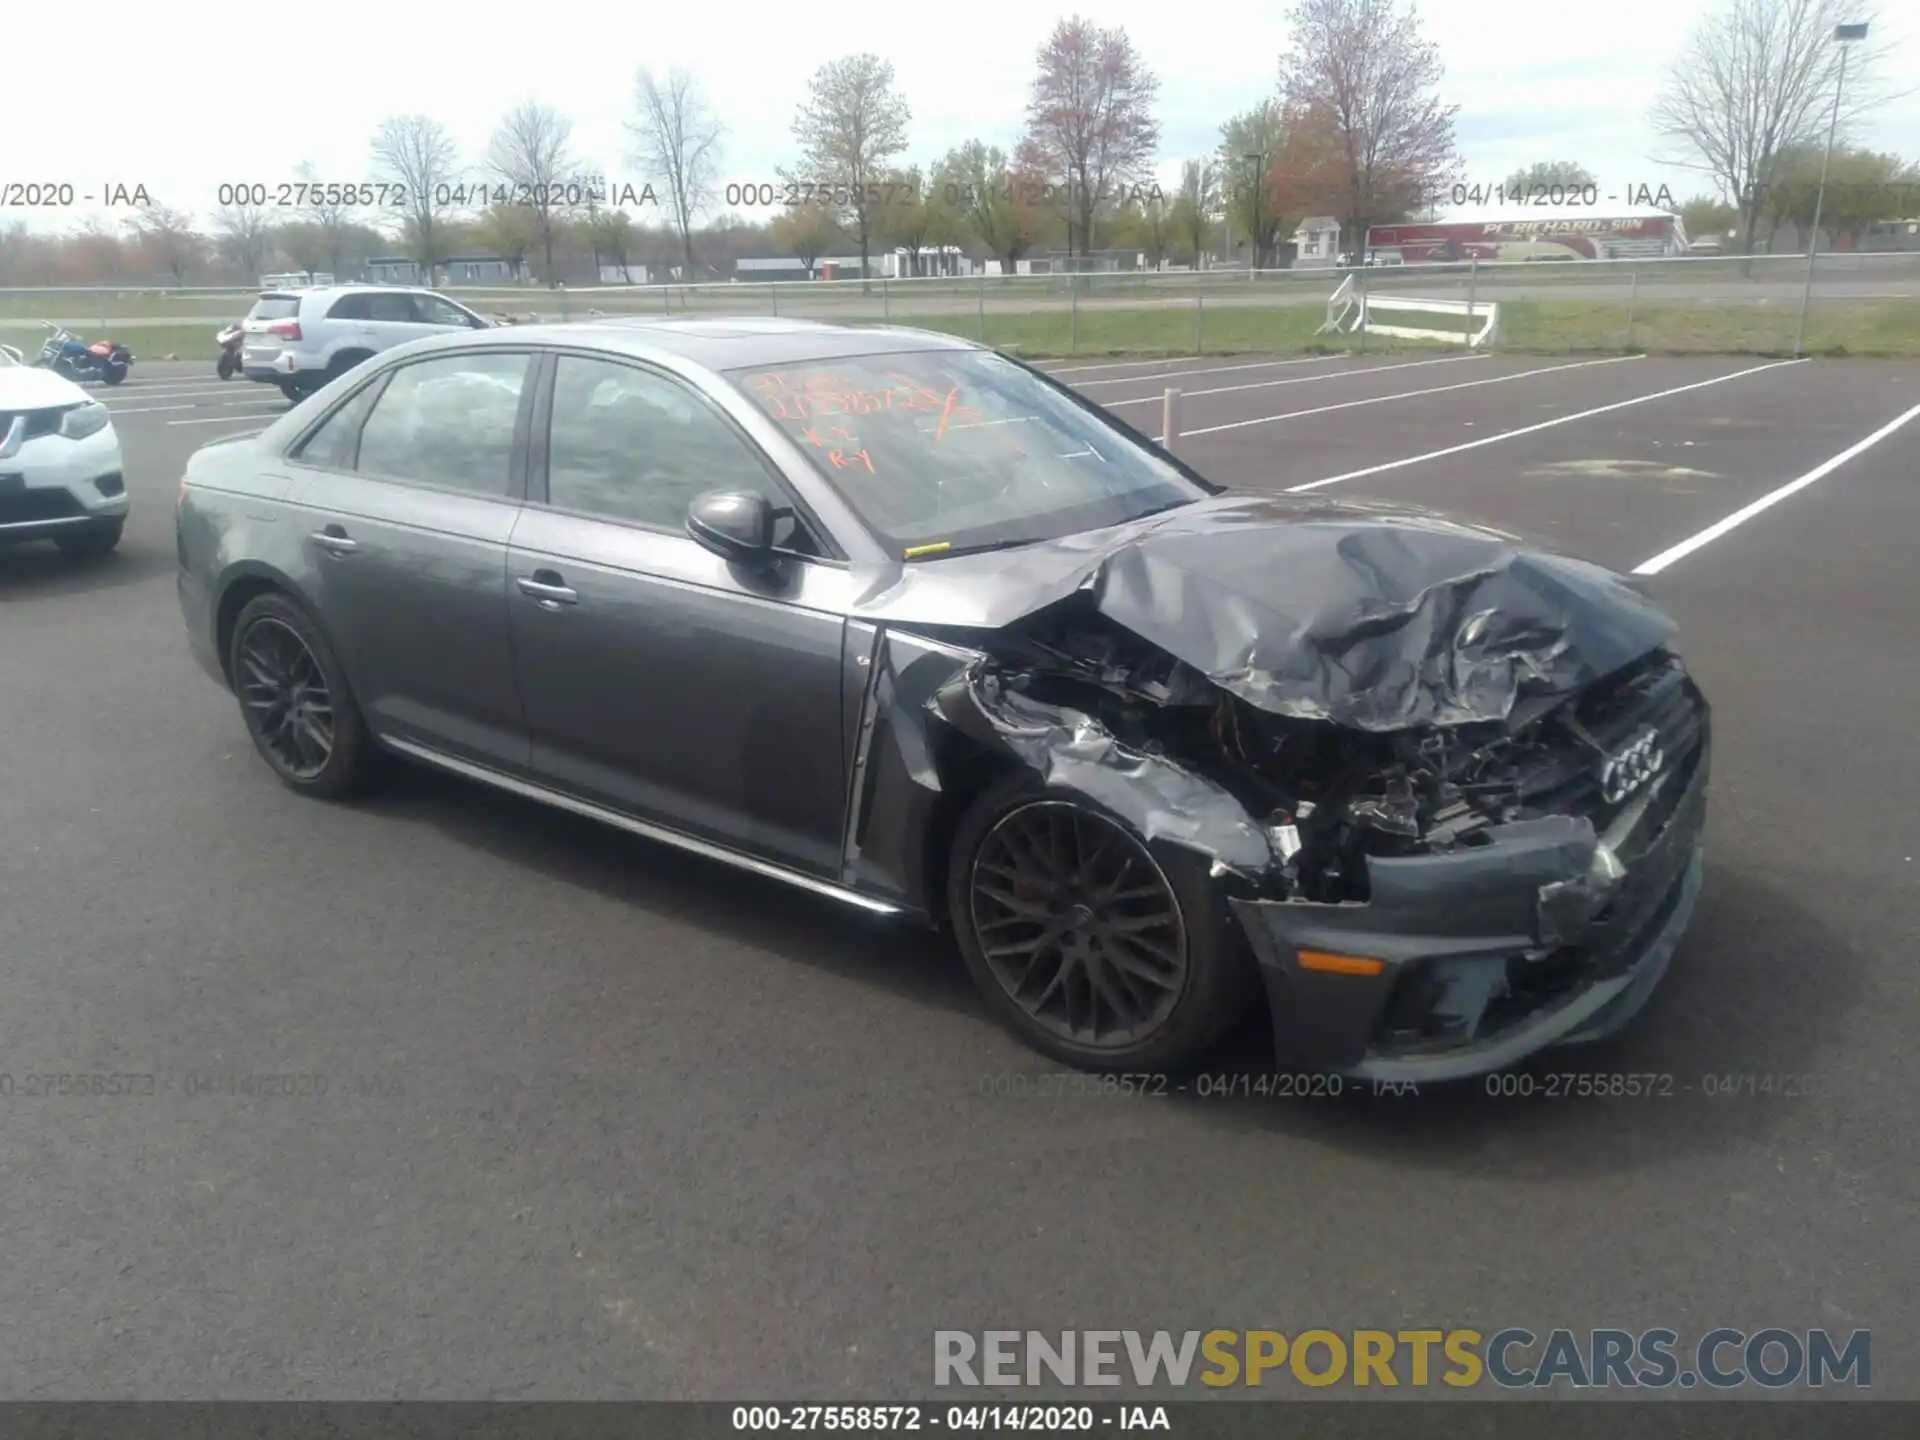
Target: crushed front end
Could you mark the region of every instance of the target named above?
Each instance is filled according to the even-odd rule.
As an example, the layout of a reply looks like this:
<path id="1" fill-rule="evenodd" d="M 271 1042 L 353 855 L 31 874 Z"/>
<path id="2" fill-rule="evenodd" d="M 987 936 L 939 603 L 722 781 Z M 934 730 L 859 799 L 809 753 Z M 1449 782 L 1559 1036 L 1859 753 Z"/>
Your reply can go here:
<path id="1" fill-rule="evenodd" d="M 1187 919 L 1244 939 L 1263 980 L 1282 1065 L 1395 1081 L 1460 1078 L 1499 1069 L 1548 1046 L 1596 1038 L 1625 1023 L 1660 980 L 1698 895 L 1710 743 L 1710 708 L 1675 653 L 1673 620 L 1623 576 L 1486 529 L 1403 507 L 1298 496 L 1241 496 L 1182 507 L 1098 545 L 1065 543 L 906 572 L 876 587 L 875 617 L 890 626 L 877 633 L 857 820 L 849 842 L 847 881 L 912 894 L 923 834 L 947 787 L 963 793 L 975 760 L 1024 765 L 1046 785 L 1124 820 L 1164 864 L 1203 867 L 1217 913 Z"/>
<path id="2" fill-rule="evenodd" d="M 1232 899 L 1261 967 L 1273 1014 L 1278 1052 L 1290 1063 L 1380 1080 L 1444 1080 L 1495 1071 L 1549 1046 L 1602 1038 L 1632 1019 L 1661 978 L 1691 915 L 1701 880 L 1701 842 L 1710 764 L 1710 708 L 1675 656 L 1660 651 L 1622 675 L 1500 728 L 1401 737 L 1391 746 L 1399 755 L 1360 787 L 1281 823 L 1289 893 Z"/>
<path id="3" fill-rule="evenodd" d="M 1596 1038 L 1627 1022 L 1659 980 L 1688 921 L 1698 889 L 1709 758 L 1710 708 L 1678 658 L 1663 646 L 1576 692 L 1522 696 L 1502 720 L 1379 731 L 1261 711 L 1187 664 L 1071 604 L 994 641 L 991 653 L 941 686 L 934 709 L 980 739 L 994 736 L 1050 780 L 1120 813 L 1151 841 L 1210 854 L 1224 909 L 1237 919 L 1261 973 L 1282 1065 L 1390 1081 L 1456 1079 L 1499 1069 L 1548 1046 Z"/>

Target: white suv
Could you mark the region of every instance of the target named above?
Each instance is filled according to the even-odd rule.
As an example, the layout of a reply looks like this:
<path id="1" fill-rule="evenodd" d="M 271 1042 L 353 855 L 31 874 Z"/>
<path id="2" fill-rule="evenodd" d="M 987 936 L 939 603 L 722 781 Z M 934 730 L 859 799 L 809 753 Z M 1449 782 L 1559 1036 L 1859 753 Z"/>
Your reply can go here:
<path id="1" fill-rule="evenodd" d="M 243 324 L 242 368 L 248 379 L 275 385 L 296 402 L 381 351 L 419 337 L 464 329 L 488 328 L 493 323 L 432 290 L 382 285 L 334 285 L 262 292 Z"/>

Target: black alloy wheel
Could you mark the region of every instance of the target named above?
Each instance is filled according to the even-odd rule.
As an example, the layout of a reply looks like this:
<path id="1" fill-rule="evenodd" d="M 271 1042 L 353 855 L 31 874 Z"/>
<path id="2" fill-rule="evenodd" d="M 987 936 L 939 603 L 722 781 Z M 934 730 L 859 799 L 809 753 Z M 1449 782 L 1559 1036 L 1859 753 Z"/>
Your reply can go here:
<path id="1" fill-rule="evenodd" d="M 250 731 L 270 763 L 290 780 L 310 782 L 322 775 L 334 755 L 336 740 L 333 697 L 317 659 L 294 628 L 278 617 L 260 616 L 249 625 L 237 643 L 235 681 Z"/>
<path id="2" fill-rule="evenodd" d="M 1041 799 L 1009 809 L 990 826 L 975 850 L 968 884 L 971 928 L 986 968 L 1009 999 L 1041 1030 L 1077 1048 L 1101 1050 L 1134 1047 L 1160 1032 L 1187 990 L 1189 962 L 1186 922 L 1172 883 L 1141 842 L 1117 821 L 1065 800 Z"/>

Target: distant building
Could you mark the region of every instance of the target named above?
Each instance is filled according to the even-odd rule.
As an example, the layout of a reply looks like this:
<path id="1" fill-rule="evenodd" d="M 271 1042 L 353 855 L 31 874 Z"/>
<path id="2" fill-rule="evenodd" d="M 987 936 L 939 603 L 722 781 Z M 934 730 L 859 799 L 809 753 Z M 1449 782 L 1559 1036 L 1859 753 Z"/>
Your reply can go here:
<path id="1" fill-rule="evenodd" d="M 437 267 L 440 283 L 480 283 L 515 284 L 524 279 L 523 269 L 514 262 L 489 255 L 462 255 L 448 258 Z M 366 278 L 373 283 L 419 285 L 425 283 L 420 265 L 409 257 L 370 257 L 365 263 Z"/>
<path id="2" fill-rule="evenodd" d="M 1303 220 L 1290 238 L 1294 249 L 1294 264 L 1303 267 L 1326 267 L 1338 264 L 1341 224 L 1336 216 L 1312 216 Z"/>
<path id="3" fill-rule="evenodd" d="M 1920 252 L 1920 217 L 1903 219 L 1878 221 L 1871 225 L 1861 241 L 1860 250 L 1864 252 Z"/>
<path id="4" fill-rule="evenodd" d="M 327 286 L 336 283 L 332 273 L 322 272 L 302 271 L 265 274 L 260 277 L 260 287 L 264 290 L 279 290 Z"/>

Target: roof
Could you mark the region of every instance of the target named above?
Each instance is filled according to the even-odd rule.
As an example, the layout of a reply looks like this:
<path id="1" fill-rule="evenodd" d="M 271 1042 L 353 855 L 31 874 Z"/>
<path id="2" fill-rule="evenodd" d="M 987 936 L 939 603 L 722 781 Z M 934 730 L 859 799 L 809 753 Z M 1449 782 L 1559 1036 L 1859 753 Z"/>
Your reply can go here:
<path id="1" fill-rule="evenodd" d="M 1625 205 L 1604 203 L 1588 206 L 1512 206 L 1501 208 L 1467 209 L 1440 214 L 1432 222 L 1406 221 L 1401 224 L 1448 224 L 1550 222 L 1576 220 L 1599 221 L 1652 219 L 1671 217 L 1676 211 L 1649 205 Z"/>
<path id="2" fill-rule="evenodd" d="M 944 333 L 893 326 L 850 326 L 752 315 L 735 317 L 670 318 L 606 317 L 597 320 L 531 324 L 456 334 L 448 339 L 464 344 L 526 340 L 553 344 L 582 343 L 643 358 L 651 351 L 665 351 L 715 371 L 771 364 L 792 364 L 916 350 L 976 350 L 982 348 L 973 342 Z"/>

